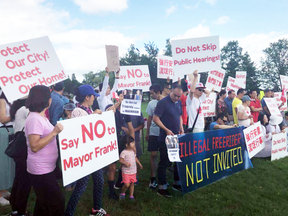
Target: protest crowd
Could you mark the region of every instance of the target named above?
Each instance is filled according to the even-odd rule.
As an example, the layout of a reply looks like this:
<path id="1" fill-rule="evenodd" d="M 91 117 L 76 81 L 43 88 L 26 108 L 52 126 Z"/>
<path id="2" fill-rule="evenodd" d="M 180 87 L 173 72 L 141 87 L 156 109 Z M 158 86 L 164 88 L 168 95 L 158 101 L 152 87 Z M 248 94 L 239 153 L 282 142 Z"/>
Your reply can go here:
<path id="1" fill-rule="evenodd" d="M 120 70 L 110 72 L 108 67 L 103 82 L 95 89 L 90 85 L 84 84 L 77 88 L 74 95 L 66 94 L 63 80 L 49 87 L 42 85 L 37 85 L 31 88 L 28 95 L 11 103 L 7 99 L 3 91 L 0 97 L 0 143 L 0 206 L 11 205 L 11 216 L 17 216 L 32 215 L 26 209 L 32 187 L 37 197 L 33 214 L 35 216 L 48 216 L 74 215 L 78 204 L 81 200 L 81 196 L 87 188 L 89 177 L 92 176 L 93 184 L 92 198 L 93 204 L 90 215 L 110 215 L 103 208 L 102 197 L 107 196 L 113 200 L 124 200 L 128 190 L 128 198 L 133 202 L 138 200 L 134 195 L 135 185 L 139 184 L 138 171 L 143 168 L 141 161 L 142 150 L 141 145 L 141 132 L 145 126 L 145 120 L 142 113 L 138 115 L 128 115 L 121 112 L 123 101 L 128 100 L 143 101 L 142 91 L 137 90 L 134 95 L 127 95 L 128 89 L 118 87 L 120 76 Z M 241 127 L 241 131 L 248 128 L 260 121 L 263 140 L 266 146 L 254 157 L 271 157 L 272 135 L 283 133 L 288 125 L 288 112 L 282 111 L 282 118 L 269 110 L 269 105 L 265 99 L 273 99 L 273 90 L 265 89 L 263 98 L 257 90 L 240 88 L 236 90 L 225 88 L 219 90 L 209 89 L 197 79 L 200 73 L 196 69 L 182 83 L 180 78 L 174 82 L 169 79 L 162 85 L 154 83 L 149 85 L 149 92 L 151 100 L 148 104 L 146 111 L 148 116 L 146 124 L 146 134 L 145 139 L 148 143 L 148 151 L 150 155 L 150 167 L 144 167 L 151 170 L 150 183 L 146 186 L 162 197 L 167 198 L 172 197 L 169 187 L 176 191 L 182 191 L 177 162 L 171 162 L 167 148 L 177 148 L 177 139 L 167 146 L 166 137 L 191 133 L 196 134 L 208 131 L 223 130 Z M 65 186 L 65 191 L 73 191 L 65 208 L 65 200 L 60 181 L 62 177 L 59 136 L 65 129 L 62 124 L 72 119 L 103 115 L 108 112 L 114 112 L 119 159 L 108 165 Z M 10 142 L 15 141 L 26 145 L 19 147 L 20 156 L 12 158 L 5 154 Z M 204 105 L 211 96 L 215 94 L 214 115 L 210 116 L 204 116 Z M 167 183 L 167 169 L 173 169 L 174 180 L 172 186 Z M 115 78 L 114 85 L 109 87 L 109 73 L 114 73 Z M 109 194 L 103 194 L 104 179 L 107 179 Z M 286 103 L 286 96 L 283 91 L 279 108 Z"/>

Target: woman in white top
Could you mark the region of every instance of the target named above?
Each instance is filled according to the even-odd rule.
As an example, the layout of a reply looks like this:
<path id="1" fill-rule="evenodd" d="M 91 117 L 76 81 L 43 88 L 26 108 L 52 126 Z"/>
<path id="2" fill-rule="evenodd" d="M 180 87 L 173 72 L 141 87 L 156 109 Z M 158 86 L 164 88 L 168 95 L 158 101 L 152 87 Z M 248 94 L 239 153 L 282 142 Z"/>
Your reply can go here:
<path id="1" fill-rule="evenodd" d="M 251 114 L 250 107 L 249 109 L 250 101 L 250 97 L 246 95 L 242 97 L 242 104 L 238 105 L 237 109 L 238 124 L 239 126 L 243 126 L 247 127 L 253 124 L 253 116 Z"/>
<path id="2" fill-rule="evenodd" d="M 10 202 L 12 209 L 12 215 L 25 215 L 26 211 L 27 204 L 31 188 L 31 182 L 27 170 L 27 166 L 26 162 L 27 158 L 27 147 L 26 150 L 23 150 L 23 157 L 15 158 L 14 160 L 16 165 L 15 168 L 15 176 L 11 193 Z M 10 112 L 10 117 L 14 124 L 13 127 L 15 134 L 20 131 L 24 129 L 26 119 L 30 111 L 25 107 L 26 98 L 24 99 L 20 99 L 14 102 L 11 107 Z M 23 145 L 28 145 L 23 140 Z"/>
<path id="3" fill-rule="evenodd" d="M 258 118 L 258 119 L 261 123 L 262 130 L 263 132 L 265 145 L 264 149 L 259 152 L 259 153 L 254 156 L 257 157 L 269 157 L 271 156 L 272 142 L 272 135 L 276 134 L 281 132 L 279 125 L 281 122 L 283 120 L 275 115 L 271 115 L 270 118 L 269 125 L 268 123 L 268 119 L 266 115 L 261 113 L 260 114 Z"/>
<path id="4" fill-rule="evenodd" d="M 0 96 L 0 167 L 0 206 L 2 206 L 9 205 L 9 201 L 7 200 L 11 194 L 6 190 L 12 187 L 13 182 L 15 167 L 14 161 L 4 153 L 6 149 L 9 144 L 8 135 L 13 133 L 12 123 L 10 117 L 9 111 L 11 106 L 3 92 L 2 92 Z"/>

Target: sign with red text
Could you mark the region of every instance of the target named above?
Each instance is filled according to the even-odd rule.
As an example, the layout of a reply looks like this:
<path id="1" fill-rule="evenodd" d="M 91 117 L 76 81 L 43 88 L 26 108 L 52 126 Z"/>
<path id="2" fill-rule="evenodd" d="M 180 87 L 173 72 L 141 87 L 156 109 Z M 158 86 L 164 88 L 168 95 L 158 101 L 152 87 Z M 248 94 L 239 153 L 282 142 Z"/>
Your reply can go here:
<path id="1" fill-rule="evenodd" d="M 149 88 L 151 85 L 150 75 L 148 65 L 137 65 L 133 66 L 121 66 L 120 69 L 120 77 L 118 83 L 118 89 L 140 89 L 144 92 L 145 91 L 149 91 Z"/>
<path id="2" fill-rule="evenodd" d="M 163 79 L 167 79 L 167 77 L 172 78 L 172 80 L 174 76 L 173 69 L 173 61 L 172 57 L 166 56 L 158 56 L 157 61 L 157 78 Z"/>
<path id="3" fill-rule="evenodd" d="M 250 160 L 253 157 L 265 147 L 264 136 L 261 126 L 261 124 L 262 123 L 258 122 L 251 126 L 250 126 L 243 130 L 244 135 L 247 148 Z"/>
<path id="4" fill-rule="evenodd" d="M 231 90 L 234 90 L 237 94 L 237 91 L 241 88 L 240 86 L 236 84 L 236 79 L 232 77 L 229 76 L 228 79 L 226 89 L 227 92 Z"/>
<path id="5" fill-rule="evenodd" d="M 216 68 L 221 68 L 220 61 L 220 53 L 219 40 L 219 36 L 214 36 L 210 37 L 206 37 L 175 40 L 171 40 L 172 51 L 173 61 L 173 68 L 175 75 L 184 75 L 192 73 L 197 69 L 199 73 L 213 70 Z"/>
<path id="6" fill-rule="evenodd" d="M 276 99 L 274 98 L 263 98 L 265 101 L 267 105 L 268 109 L 270 112 L 270 113 L 279 117 L 282 118 L 282 116 L 278 107 L 276 103 Z"/>
<path id="7" fill-rule="evenodd" d="M 287 156 L 287 137 L 286 133 L 281 133 L 277 134 L 274 134 L 272 137 L 272 142 L 271 157 L 271 161 L 282 158 Z"/>
<path id="8" fill-rule="evenodd" d="M 208 98 L 207 96 L 206 99 L 203 103 L 202 101 L 201 108 L 202 112 L 204 117 L 209 117 L 216 116 L 216 94 L 215 92 L 211 92 Z"/>
<path id="9" fill-rule="evenodd" d="M 246 89 L 246 78 L 247 74 L 246 71 L 236 71 L 236 81 L 237 85 L 244 89 Z"/>
<path id="10" fill-rule="evenodd" d="M 0 78 L 0 85 L 4 92 L 9 102 L 11 102 L 28 95 L 31 88 L 36 85 L 41 85 L 50 86 L 63 80 L 67 79 L 62 66 L 52 45 L 48 37 L 43 37 L 34 39 L 3 45 L 0 46 L 0 69 L 1 73 Z"/>
<path id="11" fill-rule="evenodd" d="M 115 123 L 115 119 L 113 111 L 106 111 L 102 115 L 94 114 L 57 122 L 62 124 L 64 128 L 62 132 L 59 135 L 59 146 L 60 150 L 63 179 L 63 185 L 65 186 L 104 167 L 118 160 L 119 158 L 116 128 Z"/>
<path id="12" fill-rule="evenodd" d="M 285 111 L 287 111 L 287 103 L 284 103 L 281 101 L 281 98 L 282 92 L 276 92 L 274 93 L 274 97 L 276 100 L 277 107 L 278 107 L 283 103 L 283 105 L 279 108 L 280 112 Z"/>
<path id="13" fill-rule="evenodd" d="M 120 67 L 119 55 L 118 46 L 110 45 L 105 45 L 106 53 L 107 62 L 107 66 L 110 72 L 111 71 L 118 71 Z"/>
<path id="14" fill-rule="evenodd" d="M 281 86 L 282 90 L 285 89 L 285 90 L 283 91 L 288 92 L 288 76 L 280 75 Z"/>
<path id="15" fill-rule="evenodd" d="M 225 70 L 224 72 L 221 68 L 220 70 L 214 70 L 210 71 L 207 78 L 205 87 L 211 89 L 215 88 L 213 89 L 216 91 L 220 93 L 223 82 L 225 74 Z"/>

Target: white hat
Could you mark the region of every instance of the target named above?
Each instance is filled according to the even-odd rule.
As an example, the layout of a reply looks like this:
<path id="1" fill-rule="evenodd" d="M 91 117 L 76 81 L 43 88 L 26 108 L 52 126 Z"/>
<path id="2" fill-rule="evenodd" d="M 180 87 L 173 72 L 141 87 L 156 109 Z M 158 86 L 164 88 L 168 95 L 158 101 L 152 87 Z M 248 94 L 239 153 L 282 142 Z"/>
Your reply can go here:
<path id="1" fill-rule="evenodd" d="M 199 88 L 205 88 L 205 86 L 200 82 L 199 81 L 196 85 L 196 89 Z"/>
<path id="2" fill-rule="evenodd" d="M 279 125 L 283 120 L 283 118 L 276 115 L 271 115 L 269 120 L 269 124 L 274 125 Z"/>

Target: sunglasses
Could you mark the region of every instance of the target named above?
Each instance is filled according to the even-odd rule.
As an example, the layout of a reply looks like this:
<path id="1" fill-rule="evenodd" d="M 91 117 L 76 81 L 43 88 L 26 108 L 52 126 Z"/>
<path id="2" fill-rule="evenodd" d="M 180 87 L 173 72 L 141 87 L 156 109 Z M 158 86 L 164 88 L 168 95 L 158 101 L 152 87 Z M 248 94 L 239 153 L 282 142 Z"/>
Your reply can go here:
<path id="1" fill-rule="evenodd" d="M 227 120 L 222 119 L 223 122 L 226 123 L 227 123 Z"/>
<path id="2" fill-rule="evenodd" d="M 204 89 L 196 89 L 199 90 L 197 91 L 204 92 Z"/>

